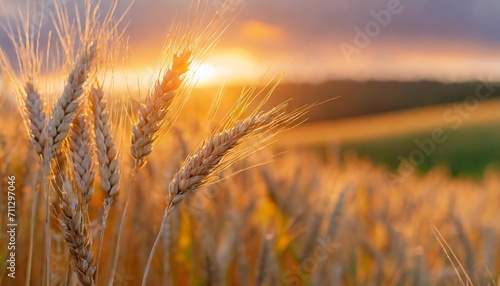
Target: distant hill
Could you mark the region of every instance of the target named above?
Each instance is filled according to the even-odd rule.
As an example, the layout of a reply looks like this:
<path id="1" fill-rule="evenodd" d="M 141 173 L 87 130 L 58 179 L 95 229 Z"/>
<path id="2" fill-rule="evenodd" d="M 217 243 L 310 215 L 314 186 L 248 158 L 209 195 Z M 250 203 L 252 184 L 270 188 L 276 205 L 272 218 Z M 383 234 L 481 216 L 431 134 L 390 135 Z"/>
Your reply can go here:
<path id="1" fill-rule="evenodd" d="M 336 119 L 360 116 L 433 105 L 457 102 L 462 102 L 469 96 L 474 96 L 477 88 L 481 83 L 477 82 L 457 83 L 446 83 L 427 81 L 408 82 L 390 81 L 383 82 L 377 81 L 358 82 L 354 81 L 330 81 L 318 85 L 308 84 L 280 84 L 275 91 L 269 104 L 275 104 L 292 97 L 291 107 L 296 107 L 315 102 L 321 102 L 333 98 L 337 98 L 316 108 L 309 114 L 310 122 Z M 238 95 L 243 87 L 231 86 L 224 89 L 224 94 Z M 500 85 L 495 85 L 490 98 L 500 98 Z M 204 88 L 203 90 L 197 89 L 200 93 L 210 92 L 215 93 L 216 87 L 210 91 Z M 485 92 L 485 88 L 480 91 Z"/>

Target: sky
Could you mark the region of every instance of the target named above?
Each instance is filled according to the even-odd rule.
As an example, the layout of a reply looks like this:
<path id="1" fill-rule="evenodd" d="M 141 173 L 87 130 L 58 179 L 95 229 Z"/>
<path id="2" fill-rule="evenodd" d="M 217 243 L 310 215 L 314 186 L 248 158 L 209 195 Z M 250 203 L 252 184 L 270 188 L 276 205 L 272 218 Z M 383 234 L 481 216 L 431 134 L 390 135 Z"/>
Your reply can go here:
<path id="1" fill-rule="evenodd" d="M 500 80 L 500 1 L 496 0 L 292 0 L 227 0 L 206 0 L 206 14 L 209 19 L 222 6 L 229 11 L 238 11 L 237 15 L 214 49 L 208 53 L 200 71 L 200 80 L 210 83 L 222 80 L 240 82 L 253 82 L 269 69 L 276 73 L 286 71 L 286 81 L 303 82 L 318 82 L 335 79 L 416 80 L 465 81 L 486 78 Z M 135 0 L 125 19 L 131 52 L 134 60 L 133 67 L 137 70 L 146 69 L 155 64 L 168 30 L 176 17 L 184 22 L 192 1 L 186 0 Z M 1 0 L 6 4 L 0 12 L 1 17 L 15 17 L 15 7 L 19 4 L 14 0 Z M 125 10 L 130 1 L 120 1 L 119 13 Z M 2 34 L 0 45 L 4 46 L 6 39 Z"/>

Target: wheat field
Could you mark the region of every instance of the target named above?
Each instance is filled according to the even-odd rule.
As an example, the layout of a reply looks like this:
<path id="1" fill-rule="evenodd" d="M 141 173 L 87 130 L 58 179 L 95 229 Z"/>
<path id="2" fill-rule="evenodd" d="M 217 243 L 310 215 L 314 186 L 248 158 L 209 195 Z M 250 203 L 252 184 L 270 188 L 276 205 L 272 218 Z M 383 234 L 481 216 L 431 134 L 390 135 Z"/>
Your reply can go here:
<path id="1" fill-rule="evenodd" d="M 113 81 L 114 67 L 121 65 L 127 52 L 126 29 L 122 30 L 121 15 L 113 5 L 103 8 L 92 1 L 84 1 L 76 18 L 65 4 L 55 4 L 53 19 L 53 32 L 41 37 L 31 21 L 4 25 L 15 51 L 14 56 L 4 47 L 0 47 L 0 160 L 0 222 L 3 230 L 0 236 L 0 285 L 498 285 L 500 265 L 498 206 L 500 202 L 500 172 L 488 168 L 480 180 L 453 177 L 445 168 L 435 168 L 424 174 L 410 172 L 404 176 L 353 154 L 341 156 L 332 143 L 323 154 L 274 142 L 287 136 L 287 132 L 302 124 L 320 103 L 290 109 L 288 100 L 270 107 L 270 99 L 281 79 L 279 75 L 268 81 L 258 79 L 231 102 L 225 101 L 223 89 L 207 102 L 196 97 L 194 72 L 238 13 L 234 11 L 226 18 L 206 15 L 201 4 L 194 5 L 193 18 L 184 25 L 173 20 L 163 51 L 158 51 L 158 63 L 147 90 L 120 85 Z"/>

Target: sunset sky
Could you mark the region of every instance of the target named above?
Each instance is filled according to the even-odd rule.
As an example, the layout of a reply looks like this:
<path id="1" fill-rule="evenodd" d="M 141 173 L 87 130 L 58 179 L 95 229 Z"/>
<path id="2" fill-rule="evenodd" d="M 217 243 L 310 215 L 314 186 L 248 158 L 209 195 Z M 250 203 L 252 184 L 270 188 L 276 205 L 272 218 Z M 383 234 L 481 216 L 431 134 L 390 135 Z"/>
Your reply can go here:
<path id="1" fill-rule="evenodd" d="M 316 82 L 332 79 L 393 79 L 398 80 L 431 79 L 450 81 L 474 80 L 489 77 L 500 80 L 500 1 L 494 0 L 400 0 L 312 0 L 231 0 L 227 5 L 239 6 L 240 13 L 223 36 L 216 48 L 209 53 L 202 68 L 205 80 L 254 81 L 270 67 L 272 72 L 287 71 L 287 81 Z M 183 0 L 136 0 L 124 21 L 129 24 L 130 45 L 134 60 L 134 69 L 145 69 L 154 64 L 167 32 L 175 16 L 182 17 L 187 15 L 191 1 Z M 17 0 L 3 0 L 5 7 L 0 13 L 4 17 L 14 17 Z M 208 0 L 206 11 L 207 17 L 212 16 L 223 1 Z M 121 1 L 119 10 L 123 11 L 129 2 Z M 6 41 L 5 34 L 1 34 L 0 44 L 4 46 Z"/>

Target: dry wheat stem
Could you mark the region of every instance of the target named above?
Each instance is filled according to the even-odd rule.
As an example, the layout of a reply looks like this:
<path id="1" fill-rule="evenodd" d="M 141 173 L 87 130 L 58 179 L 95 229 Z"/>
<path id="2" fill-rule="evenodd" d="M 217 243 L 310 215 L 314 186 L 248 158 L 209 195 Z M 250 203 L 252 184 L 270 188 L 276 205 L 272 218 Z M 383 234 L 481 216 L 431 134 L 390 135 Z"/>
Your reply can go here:
<path id="1" fill-rule="evenodd" d="M 136 164 L 132 172 L 131 179 L 127 193 L 127 200 L 124 207 L 121 218 L 120 223 L 118 235 L 116 245 L 112 268 L 110 274 L 110 279 L 108 283 L 109 286 L 114 286 L 114 278 L 116 271 L 118 263 L 121 245 L 122 237 L 124 232 L 126 216 L 127 216 L 129 205 L 130 191 L 133 187 L 135 185 L 136 177 L 138 169 Z"/>
<path id="2" fill-rule="evenodd" d="M 171 222 L 167 220 L 163 232 L 163 281 L 162 285 L 172 285 L 172 279 L 170 261 L 171 238 L 172 237 L 171 232 L 172 228 L 171 226 Z"/>
<path id="3" fill-rule="evenodd" d="M 270 266 L 271 261 L 270 260 L 270 252 L 272 252 L 273 242 L 274 242 L 274 238 L 272 234 L 269 233 L 264 235 L 259 253 L 259 259 L 258 257 L 256 279 L 255 285 L 265 285 L 266 280 L 267 280 L 271 273 Z"/>
<path id="4" fill-rule="evenodd" d="M 44 150 L 43 162 L 42 171 L 42 177 L 43 185 L 42 190 L 45 197 L 45 274 L 46 278 L 45 281 L 46 285 L 50 285 L 51 271 L 51 264 L 50 260 L 51 250 L 51 243 L 50 220 L 50 187 L 49 183 L 50 169 L 50 162 L 47 158 L 49 157 L 49 148 L 45 147 Z"/>
<path id="5" fill-rule="evenodd" d="M 183 82 L 183 76 L 188 70 L 191 64 L 191 57 L 192 53 L 189 49 L 177 55 L 174 55 L 172 65 L 165 73 L 161 81 L 159 80 L 154 86 L 152 92 L 146 99 L 146 103 L 140 105 L 138 113 L 139 119 L 137 123 L 132 128 L 132 135 L 130 151 L 132 156 L 135 160 L 132 175 L 132 182 L 127 191 L 127 199 L 123 211 L 120 225 L 112 270 L 109 285 L 113 284 L 117 265 L 119 257 L 119 252 L 130 200 L 130 193 L 139 169 L 146 162 L 145 157 L 151 153 L 153 149 L 153 145 L 160 135 L 159 133 L 160 129 L 168 118 L 168 114 L 175 99 L 177 93 Z"/>
<path id="6" fill-rule="evenodd" d="M 340 224 L 340 220 L 345 210 L 345 198 L 346 194 L 350 191 L 352 187 L 351 185 L 347 185 L 341 192 L 338 197 L 337 201 L 334 207 L 330 216 L 328 225 L 326 233 L 327 236 L 331 236 L 333 238 L 331 239 L 336 239 L 339 231 Z"/>
<path id="7" fill-rule="evenodd" d="M 72 187 L 70 181 L 65 181 L 63 185 L 63 193 L 61 206 L 60 223 L 65 235 L 65 239 L 71 255 L 73 266 L 81 283 L 86 286 L 95 285 L 95 277 L 96 267 L 93 260 L 92 247 L 92 239 L 89 230 L 88 218 L 83 213 L 81 204 L 79 203 L 77 198 L 73 193 Z"/>
<path id="8" fill-rule="evenodd" d="M 30 286 L 31 272 L 33 257 L 34 236 L 35 230 L 35 223 L 37 212 L 38 196 L 40 192 L 40 188 L 38 187 L 40 178 L 41 178 L 42 174 L 41 170 L 38 174 L 36 181 L 33 194 L 32 203 L 31 215 L 30 228 L 29 253 L 28 261 L 27 265 L 26 274 L 26 284 L 24 285 Z"/>
<path id="9" fill-rule="evenodd" d="M 309 220 L 307 229 L 304 235 L 304 240 L 302 244 L 302 248 L 300 254 L 300 260 L 301 262 L 308 258 L 312 251 L 314 251 L 316 240 L 320 231 L 322 222 L 323 220 L 323 216 L 322 212 L 315 212 L 310 220 Z"/>
<path id="10" fill-rule="evenodd" d="M 83 114 L 79 113 L 73 121 L 69 138 L 69 155 L 73 172 L 73 177 L 83 210 L 86 212 L 93 193 L 93 186 L 95 173 L 92 155 L 91 142 L 91 137 L 89 131 L 89 125 L 87 122 L 88 118 Z"/>
<path id="11" fill-rule="evenodd" d="M 159 135 L 159 130 L 167 119 L 170 108 L 175 98 L 177 92 L 183 81 L 182 77 L 188 70 L 191 63 L 191 51 L 188 50 L 174 56 L 172 65 L 163 76 L 162 80 L 157 82 L 153 88 L 151 95 L 146 98 L 146 102 L 140 105 L 138 114 L 139 118 L 138 122 L 133 126 L 132 135 L 132 141 L 130 149 L 132 155 L 136 162 L 137 167 L 141 167 L 145 162 L 145 157 L 151 153 L 155 142 Z"/>

